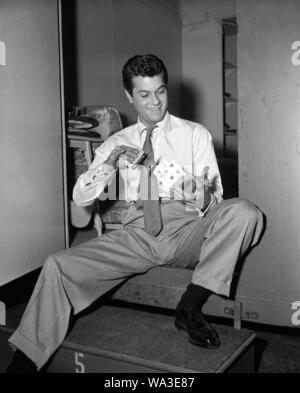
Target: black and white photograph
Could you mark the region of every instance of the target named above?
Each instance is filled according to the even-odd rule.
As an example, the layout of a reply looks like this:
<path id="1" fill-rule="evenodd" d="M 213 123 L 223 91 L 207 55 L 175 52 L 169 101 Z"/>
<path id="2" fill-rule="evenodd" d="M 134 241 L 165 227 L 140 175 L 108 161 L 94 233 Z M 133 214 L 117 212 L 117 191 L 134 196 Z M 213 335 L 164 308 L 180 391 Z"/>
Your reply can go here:
<path id="1" fill-rule="evenodd" d="M 99 374 L 98 387 L 104 390 L 201 389 L 202 383 L 199 374 L 300 374 L 300 115 L 300 2 L 296 0 L 0 0 L 0 213 L 0 374 Z"/>

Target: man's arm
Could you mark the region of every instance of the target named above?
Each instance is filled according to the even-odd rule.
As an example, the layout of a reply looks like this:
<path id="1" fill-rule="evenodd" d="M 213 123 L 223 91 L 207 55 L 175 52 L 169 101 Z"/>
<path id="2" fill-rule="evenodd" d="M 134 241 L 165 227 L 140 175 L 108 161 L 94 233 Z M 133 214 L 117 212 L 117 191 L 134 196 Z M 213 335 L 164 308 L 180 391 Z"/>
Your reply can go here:
<path id="1" fill-rule="evenodd" d="M 201 176 L 205 167 L 209 168 L 206 175 L 206 183 L 208 187 L 209 192 L 218 202 L 222 200 L 223 190 L 222 183 L 214 148 L 212 138 L 210 132 L 206 128 L 199 125 L 199 127 L 196 127 L 194 131 L 193 144 L 194 153 L 193 156 L 194 170 L 193 172 L 196 177 Z"/>
<path id="2" fill-rule="evenodd" d="M 106 159 L 109 155 L 112 148 L 111 144 L 107 141 L 97 148 L 95 153 L 95 157 L 91 165 L 87 171 L 79 176 L 75 185 L 73 189 L 73 199 L 76 205 L 81 206 L 87 206 L 92 204 L 96 198 L 98 198 L 104 190 L 107 185 L 112 182 L 115 176 L 116 172 L 116 168 L 105 164 Z"/>
<path id="3" fill-rule="evenodd" d="M 205 167 L 202 172 L 201 176 L 196 176 L 192 174 L 188 174 L 183 176 L 178 179 L 170 189 L 172 197 L 176 200 L 181 200 L 187 202 L 192 202 L 196 204 L 200 210 L 204 210 L 209 207 L 213 199 L 209 186 L 208 175 L 209 167 Z"/>
<path id="4" fill-rule="evenodd" d="M 222 200 L 222 196 L 223 190 L 219 171 L 211 136 L 207 129 L 199 125 L 195 128 L 193 136 L 193 152 L 189 153 L 193 155 L 193 168 L 191 168 L 191 172 L 179 179 L 171 189 L 174 199 L 181 200 L 188 202 L 194 202 L 203 213 L 212 205 Z"/>
<path id="5" fill-rule="evenodd" d="M 87 206 L 93 203 L 95 199 L 99 198 L 107 186 L 110 186 L 117 172 L 119 159 L 121 155 L 125 156 L 129 162 L 133 162 L 139 152 L 135 149 L 124 145 L 119 146 L 115 146 L 112 142 L 108 140 L 99 147 L 96 151 L 96 155 L 88 171 L 81 175 L 78 179 L 73 190 L 73 199 L 77 206 Z"/>

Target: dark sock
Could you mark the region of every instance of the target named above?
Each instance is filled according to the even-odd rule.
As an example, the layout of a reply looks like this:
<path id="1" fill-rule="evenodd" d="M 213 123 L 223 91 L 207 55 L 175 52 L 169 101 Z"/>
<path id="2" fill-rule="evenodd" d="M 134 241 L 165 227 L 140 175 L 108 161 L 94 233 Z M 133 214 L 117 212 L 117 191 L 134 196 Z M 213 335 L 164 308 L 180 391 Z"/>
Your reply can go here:
<path id="1" fill-rule="evenodd" d="M 187 305 L 195 307 L 198 309 L 201 309 L 203 305 L 206 301 L 208 297 L 208 296 L 213 292 L 201 286 L 192 283 L 190 284 L 189 284 L 186 290 L 182 296 L 180 302 L 182 306 Z"/>
<path id="2" fill-rule="evenodd" d="M 37 367 L 34 362 L 33 362 L 21 351 L 17 349 L 14 354 L 13 358 L 6 371 L 6 373 L 33 373 L 37 372 Z"/>

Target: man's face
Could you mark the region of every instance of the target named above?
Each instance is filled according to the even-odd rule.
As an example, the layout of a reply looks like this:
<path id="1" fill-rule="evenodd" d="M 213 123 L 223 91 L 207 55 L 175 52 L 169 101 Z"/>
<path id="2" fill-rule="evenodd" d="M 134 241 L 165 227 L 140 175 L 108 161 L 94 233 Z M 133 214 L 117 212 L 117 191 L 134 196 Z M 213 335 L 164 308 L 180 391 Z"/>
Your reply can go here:
<path id="1" fill-rule="evenodd" d="M 163 79 L 163 73 L 152 77 L 145 77 L 139 76 L 132 78 L 133 86 L 132 95 L 125 91 L 128 99 L 134 106 L 138 114 L 139 118 L 145 126 L 151 126 L 157 123 L 163 119 L 167 110 L 168 102 L 167 88 Z"/>

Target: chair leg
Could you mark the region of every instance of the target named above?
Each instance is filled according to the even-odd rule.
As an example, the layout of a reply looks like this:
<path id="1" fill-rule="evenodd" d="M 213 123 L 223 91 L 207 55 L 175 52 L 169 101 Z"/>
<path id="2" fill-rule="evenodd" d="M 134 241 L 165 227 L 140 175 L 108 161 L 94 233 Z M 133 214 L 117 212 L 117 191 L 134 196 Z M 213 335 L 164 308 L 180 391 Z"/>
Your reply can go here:
<path id="1" fill-rule="evenodd" d="M 5 303 L 0 301 L 0 325 L 6 325 L 6 308 Z"/>
<path id="2" fill-rule="evenodd" d="M 234 328 L 237 330 L 241 330 L 241 326 L 242 310 L 242 303 L 236 302 L 234 302 Z"/>
<path id="3" fill-rule="evenodd" d="M 103 224 L 102 219 L 100 213 L 99 201 L 97 199 L 94 204 L 94 228 L 96 229 L 98 236 L 101 236 L 103 233 Z"/>
<path id="4" fill-rule="evenodd" d="M 94 218 L 94 227 L 97 231 L 98 236 L 101 236 L 103 232 L 103 226 L 101 217 L 99 213 L 97 212 L 96 211 Z"/>

